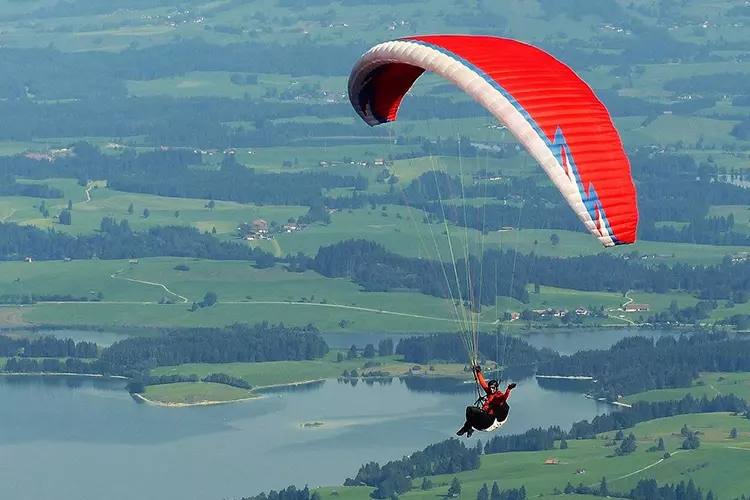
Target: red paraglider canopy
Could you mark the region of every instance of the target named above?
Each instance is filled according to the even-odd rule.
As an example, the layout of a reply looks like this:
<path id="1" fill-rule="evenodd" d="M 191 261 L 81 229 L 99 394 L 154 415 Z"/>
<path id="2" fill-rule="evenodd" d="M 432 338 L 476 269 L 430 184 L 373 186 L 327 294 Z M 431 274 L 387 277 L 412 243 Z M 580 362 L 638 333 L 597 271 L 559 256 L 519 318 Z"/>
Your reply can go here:
<path id="1" fill-rule="evenodd" d="M 638 215 L 635 188 L 631 177 L 629 162 L 609 113 L 588 85 L 568 67 L 540 49 L 514 40 L 485 36 L 453 35 L 433 35 L 412 37 L 379 44 L 365 53 L 352 70 L 349 82 L 349 96 L 354 109 L 370 126 L 395 120 L 403 97 L 424 71 L 434 72 L 451 81 L 476 100 L 507 127 L 539 163 L 586 226 L 605 246 L 633 243 L 636 238 Z"/>

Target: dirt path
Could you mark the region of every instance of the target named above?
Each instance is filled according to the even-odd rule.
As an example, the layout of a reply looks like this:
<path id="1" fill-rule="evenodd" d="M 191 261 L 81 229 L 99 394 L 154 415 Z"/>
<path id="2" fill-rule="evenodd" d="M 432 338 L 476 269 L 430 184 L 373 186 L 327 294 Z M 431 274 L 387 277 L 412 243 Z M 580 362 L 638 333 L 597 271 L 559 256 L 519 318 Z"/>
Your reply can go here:
<path id="1" fill-rule="evenodd" d="M 642 472 L 660 464 L 666 460 L 665 458 L 661 458 L 655 462 L 635 471 L 616 478 L 613 480 L 615 481 L 627 478 Z M 669 455 L 672 456 L 676 455 L 680 453 L 686 452 L 689 450 L 676 450 Z"/>
<path id="2" fill-rule="evenodd" d="M 13 216 L 13 215 L 16 211 L 16 209 L 11 209 L 11 211 L 7 214 L 1 218 L 0 217 L 0 222 L 6 222 L 9 218 Z"/>
<path id="3" fill-rule="evenodd" d="M 156 286 L 162 288 L 166 292 L 171 295 L 178 298 L 184 303 L 191 302 L 188 298 L 178 294 L 172 291 L 163 283 L 153 282 L 131 278 L 124 277 L 117 275 L 124 270 L 120 270 L 110 275 L 110 278 L 123 280 L 151 286 Z"/>
<path id="4" fill-rule="evenodd" d="M 631 291 L 629 289 L 624 296 L 627 300 L 621 305 L 619 309 L 613 308 L 608 309 L 608 312 L 612 313 L 613 312 L 624 312 L 627 305 L 631 304 L 635 300 L 629 296 Z M 609 314 L 608 316 L 613 319 L 626 322 L 630 325 L 636 326 L 637 324 L 636 322 L 628 318 Z"/>
<path id="5" fill-rule="evenodd" d="M 628 295 L 631 293 L 631 290 L 629 290 L 625 293 L 624 297 L 628 300 L 621 305 L 621 309 L 624 311 L 627 305 L 631 304 L 635 300 Z"/>
<path id="6" fill-rule="evenodd" d="M 357 306 L 353 306 L 337 304 L 327 304 L 307 302 L 281 301 L 220 301 L 219 304 L 226 304 L 265 305 L 293 305 L 306 306 L 325 307 L 376 313 L 388 315 L 447 322 L 456 322 L 456 320 L 451 318 L 439 317 L 415 314 L 379 309 Z M 493 326 L 498 322 L 489 322 L 483 321 L 478 324 Z"/>
<path id="7" fill-rule="evenodd" d="M 645 471 L 660 464 L 666 460 L 665 458 L 661 458 L 655 462 L 648 465 L 639 469 L 618 477 L 607 481 L 612 482 L 628 478 Z M 677 454 L 689 451 L 690 450 L 677 450 L 673 452 L 672 451 L 671 456 L 677 455 Z M 591 487 L 599 486 L 599 482 L 588 485 Z"/>
<path id="8" fill-rule="evenodd" d="M 279 305 L 324 307 L 341 309 L 412 318 L 455 323 L 456 319 L 415 314 L 364 307 L 335 304 L 326 304 L 303 302 L 275 301 L 218 301 L 217 304 L 241 305 Z M 71 305 L 76 304 L 143 305 L 166 305 L 151 301 L 103 301 L 41 301 L 37 303 L 39 304 Z M 180 295 L 170 290 L 162 283 L 151 282 L 118 276 L 117 277 L 116 273 L 109 276 L 113 279 L 118 279 L 147 285 L 160 287 L 170 294 L 178 298 L 183 304 L 191 301 L 188 298 Z M 492 322 L 483 321 L 478 323 L 483 325 L 492 326 L 496 325 L 498 321 Z"/>

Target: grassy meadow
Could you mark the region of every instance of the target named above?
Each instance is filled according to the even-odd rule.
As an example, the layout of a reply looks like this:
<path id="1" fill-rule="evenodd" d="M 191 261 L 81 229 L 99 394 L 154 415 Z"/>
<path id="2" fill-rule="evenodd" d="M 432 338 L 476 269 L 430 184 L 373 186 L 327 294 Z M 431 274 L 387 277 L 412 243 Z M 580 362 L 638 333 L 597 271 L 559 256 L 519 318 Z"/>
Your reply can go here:
<path id="1" fill-rule="evenodd" d="M 555 489 L 562 491 L 568 483 L 598 487 L 602 477 L 606 477 L 611 492 L 628 492 L 640 479 L 654 478 L 660 483 L 686 481 L 691 478 L 705 491 L 711 489 L 719 498 L 735 498 L 750 489 L 750 482 L 742 472 L 750 466 L 750 420 L 724 413 L 682 415 L 645 422 L 625 431 L 626 435 L 632 431 L 637 439 L 637 449 L 632 454 L 620 457 L 614 456 L 614 447 L 607 444 L 614 436 L 614 432 L 603 434 L 596 439 L 568 441 L 568 450 L 557 449 L 538 452 L 518 452 L 483 455 L 479 470 L 429 477 L 435 486 L 426 492 L 419 489 L 421 478 L 414 481 L 415 489 L 402 495 L 403 498 L 425 499 L 446 495 L 453 477 L 459 478 L 462 488 L 461 497 L 474 498 L 483 484 L 497 481 L 501 488 L 526 488 L 528 498 L 553 498 Z M 366 499 L 370 489 L 337 487 L 319 489 L 323 498 L 337 498 Z M 683 425 L 700 432 L 701 446 L 695 450 L 681 450 L 680 430 Z M 660 437 L 664 439 L 667 451 L 671 452 L 672 457 L 662 460 L 662 452 L 647 451 Z M 560 462 L 556 465 L 544 465 L 546 458 L 555 458 Z M 731 428 L 738 428 L 738 439 L 729 439 Z M 565 498 L 584 498 L 578 495 L 566 495 Z"/>

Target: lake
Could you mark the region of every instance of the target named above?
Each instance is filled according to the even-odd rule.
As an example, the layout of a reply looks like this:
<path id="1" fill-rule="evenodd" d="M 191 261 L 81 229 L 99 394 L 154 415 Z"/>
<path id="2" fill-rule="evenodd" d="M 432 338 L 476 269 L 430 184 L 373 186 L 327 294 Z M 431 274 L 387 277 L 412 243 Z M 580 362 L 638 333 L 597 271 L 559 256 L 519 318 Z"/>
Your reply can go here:
<path id="1" fill-rule="evenodd" d="M 474 400 L 472 385 L 451 381 L 419 380 L 353 385 L 332 380 L 304 387 L 267 392 L 259 400 L 207 407 L 167 408 L 135 403 L 124 389 L 125 381 L 74 377 L 0 376 L 0 483 L 7 498 L 80 500 L 95 499 L 220 499 L 247 496 L 293 484 L 314 486 L 342 484 L 346 477 L 353 477 L 361 464 L 371 460 L 386 462 L 452 436 L 462 423 L 464 407 Z M 541 387 L 534 378 L 523 378 L 511 399 L 512 414 L 502 433 L 519 433 L 531 427 L 557 425 L 565 428 L 576 421 L 609 411 L 613 408 L 585 398 L 579 393 Z M 550 347 L 566 352 L 582 348 L 607 347 L 622 337 L 644 332 L 620 330 L 578 330 L 530 335 L 526 338 L 537 347 Z M 115 340 L 122 335 L 71 331 L 45 332 L 85 340 Z M 325 338 L 334 345 L 364 344 L 361 338 L 331 335 Z M 485 441 L 492 435 L 477 433 L 469 442 Z M 303 427 L 308 422 L 324 422 L 322 427 Z M 375 343 L 380 337 L 365 340 Z"/>
<path id="2" fill-rule="evenodd" d="M 165 408 L 135 403 L 124 389 L 124 381 L 65 377 L 18 376 L 0 378 L 0 479 L 4 498 L 83 500 L 90 499 L 220 499 L 244 496 L 290 484 L 335 485 L 356 474 L 359 465 L 370 460 L 388 461 L 452 436 L 462 423 L 464 407 L 474 398 L 469 384 L 458 394 L 455 382 L 444 393 L 434 386 L 413 390 L 397 379 L 386 385 L 361 383 L 354 386 L 332 380 L 301 389 L 274 391 L 255 401 L 207 407 Z M 574 393 L 544 390 L 531 378 L 522 380 L 511 398 L 512 414 L 502 432 L 514 434 L 535 426 L 559 425 L 564 426 L 612 409 Z M 323 427 L 303 428 L 305 422 L 324 422 Z M 478 433 L 467 443 L 476 444 L 476 436 L 486 441 L 489 436 Z"/>

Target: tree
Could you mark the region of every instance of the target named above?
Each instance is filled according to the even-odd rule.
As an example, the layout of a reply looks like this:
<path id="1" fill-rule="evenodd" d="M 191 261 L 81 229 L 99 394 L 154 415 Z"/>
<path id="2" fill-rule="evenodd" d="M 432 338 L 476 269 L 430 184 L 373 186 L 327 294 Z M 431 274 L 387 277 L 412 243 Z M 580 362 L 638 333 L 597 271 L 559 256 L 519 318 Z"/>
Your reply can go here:
<path id="1" fill-rule="evenodd" d="M 682 448 L 686 450 L 690 450 L 699 448 L 700 444 L 700 440 L 695 432 L 690 432 L 682 444 Z"/>
<path id="2" fill-rule="evenodd" d="M 461 492 L 461 486 L 460 482 L 458 478 L 454 477 L 449 488 L 448 492 L 448 496 L 459 496 Z"/>
<path id="3" fill-rule="evenodd" d="M 70 225 L 72 224 L 72 220 L 71 211 L 68 209 L 63 209 L 59 215 L 59 220 L 60 224 L 65 225 Z"/>
<path id="4" fill-rule="evenodd" d="M 608 496 L 609 494 L 607 482 L 605 477 L 602 477 L 598 491 L 597 495 L 602 496 Z"/>
<path id="5" fill-rule="evenodd" d="M 622 430 L 618 430 L 618 431 L 616 434 L 614 439 L 617 440 L 623 440 L 624 438 L 624 433 Z"/>
<path id="6" fill-rule="evenodd" d="M 383 340 L 379 341 L 378 346 L 378 356 L 389 356 L 393 354 L 394 347 L 392 339 L 388 338 Z"/>
<path id="7" fill-rule="evenodd" d="M 665 451 L 665 444 L 663 438 L 660 437 L 658 441 L 657 448 L 658 451 Z"/>
<path id="8" fill-rule="evenodd" d="M 426 477 L 422 480 L 421 489 L 424 491 L 432 489 L 433 485 L 432 481 Z"/>
<path id="9" fill-rule="evenodd" d="M 629 454 L 635 451 L 637 447 L 635 435 L 631 433 L 624 439 L 623 439 L 619 447 L 615 451 L 616 455 L 621 456 Z"/>
<path id="10" fill-rule="evenodd" d="M 143 218 L 148 218 L 150 215 L 150 210 L 148 208 L 144 208 L 143 213 Z"/>
<path id="11" fill-rule="evenodd" d="M 206 205 L 206 206 L 209 210 L 213 210 L 215 207 L 215 202 L 212 198 Z"/>
<path id="12" fill-rule="evenodd" d="M 568 448 L 568 444 L 566 440 L 563 437 L 560 442 L 560 450 L 563 450 Z"/>
<path id="13" fill-rule="evenodd" d="M 550 236 L 550 241 L 553 246 L 557 246 L 559 244 L 560 240 L 559 236 L 556 233 L 552 233 Z"/>
<path id="14" fill-rule="evenodd" d="M 132 215 L 134 212 L 134 207 L 132 201 L 129 205 L 129 206 L 127 211 L 129 215 Z"/>
<path id="15" fill-rule="evenodd" d="M 353 344 L 347 353 L 347 359 L 356 359 L 357 357 L 357 350 L 356 345 Z"/>
<path id="16" fill-rule="evenodd" d="M 255 260 L 255 267 L 258 269 L 265 269 L 273 267 L 276 263 L 276 259 L 270 252 L 261 251 L 256 253 Z"/>
<path id="17" fill-rule="evenodd" d="M 218 299 L 217 294 L 214 292 L 210 291 L 205 294 L 203 299 L 200 304 L 201 307 L 210 307 L 216 304 Z"/>
<path id="18" fill-rule="evenodd" d="M 738 435 L 738 432 L 736 427 L 734 428 L 732 428 L 729 435 L 731 439 L 737 439 Z"/>
<path id="19" fill-rule="evenodd" d="M 373 344 L 367 344 L 364 349 L 363 353 L 363 357 L 367 358 L 371 358 L 375 357 L 376 352 L 374 347 Z"/>
<path id="20" fill-rule="evenodd" d="M 174 213 L 174 217 L 177 218 L 179 218 L 180 214 L 180 211 L 178 210 L 177 209 Z"/>
<path id="21" fill-rule="evenodd" d="M 490 500 L 500 500 L 501 498 L 501 494 L 499 486 L 497 482 L 498 481 L 494 481 L 492 486 Z"/>
<path id="22" fill-rule="evenodd" d="M 345 359 L 343 353 L 339 352 L 337 352 L 336 359 L 337 362 L 341 362 Z"/>
<path id="23" fill-rule="evenodd" d="M 72 211 L 73 207 L 72 199 L 71 201 L 69 198 L 67 208 L 70 211 Z"/>
<path id="24" fill-rule="evenodd" d="M 486 483 L 484 483 L 480 489 L 477 494 L 477 500 L 489 500 L 489 495 L 488 488 Z"/>

